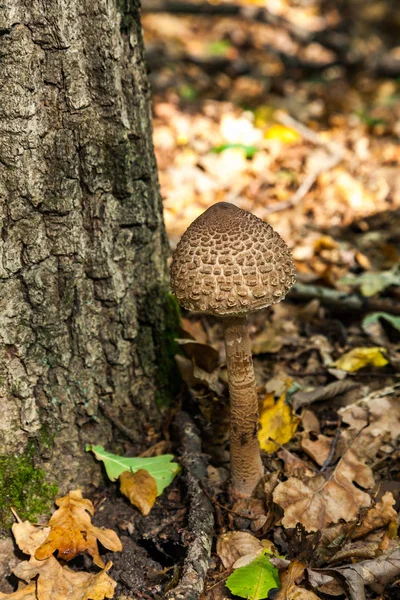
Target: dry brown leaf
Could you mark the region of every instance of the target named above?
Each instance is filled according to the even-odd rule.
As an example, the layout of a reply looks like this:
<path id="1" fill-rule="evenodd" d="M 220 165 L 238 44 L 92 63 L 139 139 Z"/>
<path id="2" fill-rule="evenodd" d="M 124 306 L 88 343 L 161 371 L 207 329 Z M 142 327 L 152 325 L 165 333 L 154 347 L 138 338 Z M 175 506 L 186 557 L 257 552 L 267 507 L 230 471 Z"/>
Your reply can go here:
<path id="1" fill-rule="evenodd" d="M 117 535 L 113 530 L 98 528 L 92 525 L 90 515 L 94 515 L 94 509 L 91 501 L 83 498 L 80 490 L 74 490 L 65 496 L 56 500 L 56 504 L 59 508 L 52 516 L 48 524 L 52 529 L 47 538 L 37 549 L 35 553 L 35 559 L 42 560 L 49 558 L 57 549 L 59 558 L 67 561 L 86 551 L 92 556 L 96 565 L 103 568 L 104 564 L 99 554 L 97 542 L 99 541 L 105 548 L 114 551 L 122 551 L 122 545 Z"/>
<path id="2" fill-rule="evenodd" d="M 382 500 L 369 510 L 359 526 L 357 528 L 353 537 L 355 539 L 362 537 L 367 533 L 374 530 L 388 525 L 392 521 L 396 521 L 397 517 L 397 513 L 393 507 L 395 504 L 395 500 L 391 492 L 386 492 L 382 498 Z"/>
<path id="3" fill-rule="evenodd" d="M 305 568 L 305 565 L 300 562 L 295 560 L 296 561 L 291 562 L 288 568 L 284 571 L 280 573 L 281 588 L 275 596 L 275 600 L 318 600 L 318 597 L 312 592 L 298 586 L 297 583 L 302 580 Z"/>
<path id="4" fill-rule="evenodd" d="M 312 477 L 316 473 L 311 469 L 309 468 L 307 464 L 295 455 L 284 448 L 283 448 L 276 454 L 284 463 L 284 471 L 286 475 L 290 476 L 294 476 L 300 478 L 307 478 Z"/>
<path id="5" fill-rule="evenodd" d="M 0 592 L 0 599 L 5 600 L 37 600 L 36 589 L 36 581 L 25 586 L 20 586 L 18 590 L 14 592 L 9 594 Z"/>
<path id="6" fill-rule="evenodd" d="M 220 535 L 217 541 L 216 551 L 226 569 L 230 568 L 235 564 L 237 560 L 244 556 L 258 554 L 262 552 L 264 548 L 260 540 L 259 540 L 249 533 L 241 531 L 233 531 Z"/>
<path id="7" fill-rule="evenodd" d="M 102 600 L 105 598 L 113 598 L 116 582 L 111 579 L 107 573 L 112 565 L 110 561 L 101 572 L 95 574 L 73 571 L 66 566 L 62 567 L 58 561 L 52 556 L 48 558 L 40 561 L 31 556 L 30 562 L 26 561 L 21 563 L 14 569 L 13 573 L 19 578 L 28 582 L 38 575 L 37 584 L 37 600 Z"/>
<path id="8" fill-rule="evenodd" d="M 363 488 L 372 488 L 375 483 L 372 469 L 364 461 L 359 459 L 352 448 L 344 451 L 340 464 L 338 466 L 338 470 L 342 476 L 347 478 L 350 481 L 354 481 Z M 323 435 L 318 435 L 317 440 L 311 440 L 308 434 L 304 435 L 301 443 L 302 447 L 305 451 L 318 465 L 322 466 L 330 455 L 333 439 Z M 343 445 L 345 442 L 342 437 L 338 443 L 336 451 L 332 461 L 334 463 L 338 454 L 340 455 L 343 451 Z"/>
<path id="9" fill-rule="evenodd" d="M 324 386 L 319 386 L 310 391 L 299 391 L 292 395 L 292 405 L 294 410 L 297 411 L 300 407 L 308 405 L 318 401 L 331 399 L 348 391 L 356 387 L 355 381 L 349 381 L 346 380 L 342 381 L 336 381 Z"/>
<path id="10" fill-rule="evenodd" d="M 372 393 L 361 401 L 339 410 L 340 415 L 344 423 L 349 424 L 351 428 L 342 433 L 349 441 L 353 439 L 352 450 L 360 457 L 373 459 L 384 443 L 390 443 L 394 445 L 400 436 L 400 403 L 398 385 L 390 387 Z"/>
<path id="11" fill-rule="evenodd" d="M 370 496 L 357 488 L 352 482 L 353 473 L 350 466 L 341 462 L 338 467 L 326 481 L 322 475 L 318 475 L 305 482 L 291 476 L 287 481 L 279 484 L 273 494 L 274 502 L 284 508 L 284 516 L 281 523 L 287 528 L 295 527 L 297 523 L 303 524 L 307 531 L 315 531 L 326 528 L 330 523 L 336 523 L 341 519 L 348 521 L 356 517 L 362 507 L 370 506 L 371 500 Z"/>
<path id="12" fill-rule="evenodd" d="M 365 591 L 365 586 L 372 586 L 376 593 L 381 593 L 386 584 L 398 577 L 400 573 L 400 548 L 397 543 L 396 546 L 388 552 L 372 560 L 368 560 L 353 564 L 353 563 L 348 564 L 336 569 L 329 569 L 326 573 L 331 576 L 334 571 L 346 579 L 350 600 L 365 600 L 366 596 Z M 324 569 L 319 572 L 324 573 Z"/>
<path id="13" fill-rule="evenodd" d="M 26 554 L 33 555 L 38 547 L 45 541 L 51 531 L 50 527 L 37 526 L 27 521 L 22 522 L 17 515 L 15 515 L 19 522 L 14 523 L 12 527 L 12 531 L 16 542 L 21 551 Z"/>
<path id="14" fill-rule="evenodd" d="M 155 502 L 157 495 L 157 485 L 153 476 L 143 469 L 140 469 L 134 473 L 127 471 L 123 472 L 119 477 L 120 483 L 120 491 L 130 500 L 131 504 L 137 507 L 144 516 L 148 515 Z"/>

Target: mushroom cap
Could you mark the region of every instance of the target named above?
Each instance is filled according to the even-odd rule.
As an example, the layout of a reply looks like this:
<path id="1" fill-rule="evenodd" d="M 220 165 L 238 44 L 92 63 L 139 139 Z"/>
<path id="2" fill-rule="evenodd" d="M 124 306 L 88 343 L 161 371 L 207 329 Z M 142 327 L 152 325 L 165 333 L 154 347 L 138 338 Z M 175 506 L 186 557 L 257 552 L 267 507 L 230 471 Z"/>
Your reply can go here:
<path id="1" fill-rule="evenodd" d="M 242 315 L 268 306 L 282 300 L 295 281 L 293 260 L 287 245 L 272 227 L 254 215 L 227 202 L 220 202 L 211 206 L 191 224 L 182 237 L 174 252 L 171 267 L 171 283 L 172 289 L 181 305 L 188 310 L 221 316 Z"/>

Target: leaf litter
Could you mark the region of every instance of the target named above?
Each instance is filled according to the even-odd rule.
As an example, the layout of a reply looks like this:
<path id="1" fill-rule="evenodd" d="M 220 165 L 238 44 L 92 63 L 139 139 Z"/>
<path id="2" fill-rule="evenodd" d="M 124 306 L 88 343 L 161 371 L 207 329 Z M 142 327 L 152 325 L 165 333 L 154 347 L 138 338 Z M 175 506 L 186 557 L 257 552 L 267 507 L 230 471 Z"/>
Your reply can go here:
<path id="1" fill-rule="evenodd" d="M 184 314 L 185 327 L 196 343 L 181 343 L 180 370 L 189 390 L 183 406 L 196 415 L 215 476 L 209 493 L 214 502 L 217 537 L 244 533 L 251 536 L 250 550 L 236 559 L 265 561 L 262 548 L 270 543 L 283 558 L 270 558 L 280 572 L 281 597 L 309 599 L 333 592 L 349 599 L 395 598 L 395 585 L 400 576 L 397 533 L 400 484 L 399 451 L 400 420 L 398 290 L 400 209 L 399 146 L 400 91 L 397 79 L 388 76 L 379 60 L 393 55 L 385 27 L 399 17 L 399 9 L 389 2 L 348 2 L 339 15 L 333 3 L 304 2 L 241 2 L 274 17 L 273 21 L 213 15 L 177 15 L 147 12 L 145 1 L 143 20 L 154 102 L 154 137 L 167 232 L 173 248 L 190 222 L 215 201 L 228 200 L 268 220 L 288 242 L 294 252 L 299 282 L 313 290 L 308 300 L 293 298 L 250 319 L 260 404 L 277 411 L 282 424 L 264 435 L 265 443 L 274 444 L 264 456 L 266 471 L 271 476 L 268 494 L 261 485 L 250 502 L 231 507 L 226 491 L 228 416 L 224 352 L 218 323 Z M 171 458 L 116 457 L 96 448 L 112 480 L 145 469 L 166 494 L 154 504 L 154 482 L 146 477 L 150 490 L 144 512 L 152 505 L 150 516 L 129 512 L 119 496 L 117 524 L 136 542 L 151 539 L 143 568 L 138 570 L 145 587 L 136 581 L 134 588 L 154 599 L 166 588 L 170 576 L 161 573 L 172 565 L 168 554 L 191 545 L 178 531 L 184 531 L 187 499 L 174 479 L 178 472 Z M 227 566 L 213 554 L 204 599 L 228 598 Z M 337 64 L 329 65 L 334 56 L 322 46 L 329 31 L 339 31 L 345 46 Z M 2 597 L 36 599 L 37 581 L 22 589 Z M 363 308 L 373 299 L 373 309 L 349 311 L 341 303 L 352 294 Z M 349 77 L 344 56 L 356 51 L 360 65 Z M 290 377 L 299 388 L 289 395 L 280 384 Z M 294 120 L 291 126 L 281 124 L 282 112 Z M 227 547 L 243 548 L 239 542 L 228 539 Z M 143 547 L 136 545 L 132 554 L 138 557 Z M 338 150 L 339 162 L 331 161 L 333 151 Z M 148 567 L 154 556 L 163 563 Z M 57 561 L 52 555 L 41 562 Z"/>

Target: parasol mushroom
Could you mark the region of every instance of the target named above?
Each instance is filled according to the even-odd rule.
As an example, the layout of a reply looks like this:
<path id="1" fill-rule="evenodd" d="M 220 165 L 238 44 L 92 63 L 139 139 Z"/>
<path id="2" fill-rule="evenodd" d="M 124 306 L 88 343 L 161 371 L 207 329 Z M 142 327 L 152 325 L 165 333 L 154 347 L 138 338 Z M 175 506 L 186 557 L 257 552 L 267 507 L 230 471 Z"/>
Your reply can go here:
<path id="1" fill-rule="evenodd" d="M 247 322 L 248 314 L 281 301 L 294 283 L 294 264 L 288 247 L 279 235 L 271 226 L 252 214 L 226 202 L 219 202 L 210 207 L 191 224 L 176 247 L 171 264 L 171 284 L 173 291 L 181 305 L 188 310 L 214 315 L 221 318 L 224 333 L 230 400 L 230 445 L 232 489 L 234 497 L 249 497 L 263 474 L 258 437 L 258 402 Z"/>

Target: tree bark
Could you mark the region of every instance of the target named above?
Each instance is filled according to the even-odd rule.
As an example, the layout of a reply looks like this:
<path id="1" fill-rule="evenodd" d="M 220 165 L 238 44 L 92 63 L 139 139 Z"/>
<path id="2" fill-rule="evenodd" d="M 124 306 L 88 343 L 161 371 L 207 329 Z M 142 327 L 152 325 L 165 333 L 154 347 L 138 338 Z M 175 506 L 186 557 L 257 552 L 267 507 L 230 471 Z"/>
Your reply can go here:
<path id="1" fill-rule="evenodd" d="M 138 0 L 3 0 L 0 15 L 0 459 L 36 449 L 34 460 L 62 490 L 91 482 L 99 471 L 92 457 L 85 453 L 85 443 L 110 444 L 117 432 L 100 408 L 103 404 L 130 430 L 139 448 L 150 442 L 161 420 L 155 399 L 160 393 L 160 369 L 168 344 L 168 320 L 174 319 L 174 307 L 169 304 L 166 259 L 167 247 L 151 135 L 148 87 L 143 58 Z"/>

